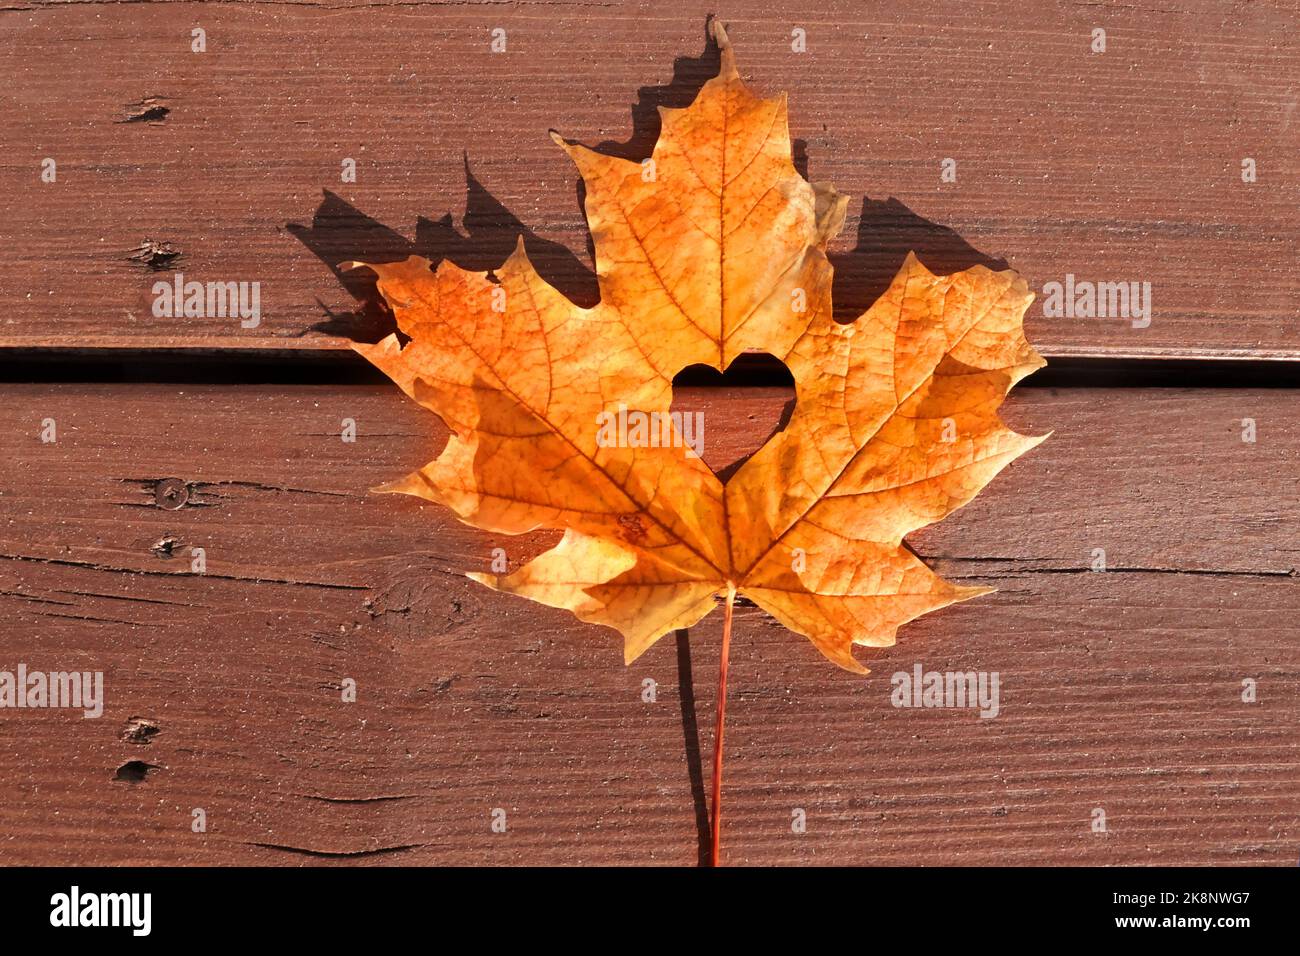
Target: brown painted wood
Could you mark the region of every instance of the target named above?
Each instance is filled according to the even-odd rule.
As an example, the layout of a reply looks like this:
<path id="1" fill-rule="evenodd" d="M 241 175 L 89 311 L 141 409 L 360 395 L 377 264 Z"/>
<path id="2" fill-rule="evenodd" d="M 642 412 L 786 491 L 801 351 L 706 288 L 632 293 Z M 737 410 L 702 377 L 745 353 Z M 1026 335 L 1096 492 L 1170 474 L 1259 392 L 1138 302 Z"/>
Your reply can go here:
<path id="1" fill-rule="evenodd" d="M 368 495 L 365 489 L 423 463 L 442 443 L 431 417 L 387 386 L 7 385 L 0 426 L 0 668 L 104 670 L 108 701 L 101 720 L 48 711 L 6 711 L 0 719 L 0 859 L 7 863 L 693 863 L 698 860 L 720 614 L 624 669 L 616 634 L 475 586 L 461 572 L 485 567 L 495 545 L 517 562 L 544 545 L 542 538 L 496 540 L 415 499 Z M 738 612 L 728 730 L 726 858 L 731 863 L 1295 864 L 1300 785 L 1300 676 L 1296 653 L 1300 394 L 1289 390 L 1018 389 L 1004 417 L 1023 432 L 1056 432 L 950 519 L 912 542 L 945 575 L 1001 590 L 907 625 L 897 647 L 864 655 L 874 672 L 864 679 L 839 671 L 751 606 Z M 718 468 L 767 436 L 790 395 L 782 390 L 683 390 L 682 406 L 705 410 L 709 463 Z M 889 675 L 919 663 L 927 669 L 999 671 L 1002 714 L 986 721 L 967 711 L 892 708 Z M 132 760 L 152 765 L 139 783 L 113 779 Z M 207 548 L 207 574 L 187 573 L 193 546 Z M 350 676 L 360 688 L 356 704 L 340 701 L 340 683 Z M 129 739 L 138 719 L 159 728 L 146 743 Z M 1259 681 L 1259 702 L 1240 701 L 1242 679 Z M 1241 442 L 1241 418 L 1257 419 L 1258 442 Z M 509 832 L 491 833 L 489 813 L 505 808 Z M 793 809 L 807 810 L 808 833 L 790 833 Z M 357 420 L 358 442 L 340 441 L 342 418 Z M 208 832 L 191 833 L 192 809 L 207 811 Z M 39 442 L 44 418 L 55 419 L 58 442 Z M 1107 573 L 1088 569 L 1096 547 L 1106 549 Z M 1089 830 L 1096 807 L 1106 811 L 1108 834 Z M 658 682 L 657 703 L 641 701 L 644 679 Z M 172 477 L 184 494 L 159 494 L 158 481 Z"/>
<path id="2" fill-rule="evenodd" d="M 684 105 L 716 65 L 702 38 L 709 4 L 692 0 L 632 4 L 526 3 L 145 3 L 113 6 L 12 0 L 0 11 L 4 217 L 0 217 L 0 345 L 338 348 L 348 336 L 375 334 L 376 322 L 325 265 L 352 258 L 394 258 L 416 251 L 486 269 L 502 261 L 521 229 L 544 274 L 580 301 L 595 296 L 572 168 L 547 136 L 548 128 L 640 158 L 654 141 L 657 105 Z M 759 0 L 731 4 L 726 13 L 744 72 L 762 92 L 789 90 L 793 131 L 809 174 L 855 196 L 846 233 L 835 248 L 840 308 L 848 314 L 867 306 L 911 247 L 938 271 L 1005 259 L 1037 289 L 1070 273 L 1092 281 L 1150 281 L 1154 319 L 1145 330 L 1119 320 L 1043 318 L 1040 300 L 1031 310 L 1030 336 L 1047 355 L 1296 356 L 1300 351 L 1297 261 L 1299 14 L 1289 1 L 1225 5 L 1203 0 L 1118 5 L 812 0 L 797 7 Z M 158 319 L 151 316 L 152 284 L 179 271 L 192 280 L 262 282 L 263 324 L 243 330 L 234 319 Z M 180 254 L 151 268 L 139 248 L 150 239 Z M 359 161 L 358 183 L 339 182 L 344 157 Z M 940 183 L 942 159 L 957 159 L 958 182 Z M 490 30 L 507 31 L 507 53 L 489 52 Z M 58 182 L 40 183 L 40 162 L 57 160 Z M 190 32 L 207 30 L 208 52 L 190 52 Z M 1107 30 L 1107 52 L 1091 53 L 1091 30 Z M 1245 157 L 1258 163 L 1258 183 L 1240 181 Z M 791 52 L 791 30 L 806 30 L 807 53 Z"/>

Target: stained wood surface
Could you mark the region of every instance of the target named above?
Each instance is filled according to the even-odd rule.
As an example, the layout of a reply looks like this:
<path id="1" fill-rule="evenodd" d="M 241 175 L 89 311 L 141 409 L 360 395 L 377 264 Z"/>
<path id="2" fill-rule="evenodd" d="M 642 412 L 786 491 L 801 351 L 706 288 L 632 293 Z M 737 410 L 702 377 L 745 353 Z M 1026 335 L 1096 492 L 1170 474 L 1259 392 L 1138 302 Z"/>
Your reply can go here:
<path id="1" fill-rule="evenodd" d="M 541 537 L 494 539 L 413 498 L 368 495 L 365 489 L 423 464 L 443 442 L 429 415 L 388 387 L 69 384 L 6 386 L 0 430 L 0 668 L 105 670 L 107 706 L 101 720 L 50 711 L 7 711 L 0 723 L 0 860 L 6 863 L 695 863 L 700 856 L 720 614 L 623 667 L 617 634 L 473 585 L 461 572 L 486 568 L 494 546 L 518 563 L 546 544 Z M 1288 390 L 1024 389 L 1014 392 L 1004 416 L 1017 429 L 1054 436 L 1008 469 L 968 507 L 911 540 L 916 550 L 947 577 L 999 587 L 998 592 L 906 625 L 895 648 L 863 654 L 873 673 L 865 679 L 840 671 L 752 606 L 738 610 L 728 725 L 726 859 L 731 863 L 1295 864 L 1300 791 L 1300 671 L 1296 651 L 1300 394 Z M 707 461 L 716 469 L 764 441 L 791 397 L 785 389 L 683 389 L 679 406 L 706 412 Z M 1001 715 L 985 721 L 970 711 L 898 709 L 890 705 L 890 674 L 925 669 L 1000 672 Z M 146 743 L 128 739 L 137 718 L 159 728 Z M 189 551 L 206 548 L 207 573 L 189 574 Z M 358 683 L 357 703 L 342 703 L 339 687 L 349 676 Z M 1259 702 L 1241 702 L 1243 679 L 1258 680 Z M 507 810 L 507 833 L 490 831 L 492 808 Z M 206 810 L 208 832 L 191 833 L 192 809 Z M 44 418 L 56 420 L 57 443 L 38 440 Z M 795 808 L 807 811 L 807 834 L 790 832 Z M 1258 441 L 1240 440 L 1244 417 L 1257 420 Z M 339 438 L 344 417 L 359 425 L 355 444 Z M 1108 833 L 1090 831 L 1094 808 L 1105 809 Z M 1109 571 L 1092 572 L 1093 548 L 1104 548 Z M 158 495 L 163 479 L 178 479 L 184 494 Z M 644 679 L 657 681 L 657 702 L 642 702 Z M 114 780 L 134 760 L 142 781 Z"/>
<path id="2" fill-rule="evenodd" d="M 720 615 L 660 643 L 628 669 L 616 634 L 470 583 L 500 546 L 516 567 L 553 538 L 494 539 L 427 503 L 365 491 L 432 459 L 445 438 L 431 417 L 387 385 L 283 383 L 358 339 L 387 330 L 365 279 L 339 280 L 333 263 L 419 254 L 490 270 L 522 235 L 543 276 L 583 305 L 597 298 L 575 173 L 546 130 L 638 160 L 657 137 L 656 106 L 684 106 L 716 68 L 701 3 L 185 2 L 118 4 L 11 1 L 0 10 L 1 173 L 0 354 L 6 382 L 22 379 L 35 347 L 53 383 L 0 385 L 0 669 L 104 670 L 105 716 L 7 709 L 0 720 L 0 863 L 682 863 L 702 858 Z M 1298 96 L 1300 14 L 1292 3 L 1012 4 L 750 0 L 723 10 L 744 74 L 761 93 L 787 91 L 800 168 L 856 198 L 834 254 L 837 311 L 849 317 L 869 305 L 910 249 L 938 272 L 980 263 L 1017 268 L 1035 290 L 1065 278 L 1152 283 L 1153 321 L 1045 318 L 1040 294 L 1026 327 L 1048 357 L 1095 357 L 1117 387 L 1018 388 L 1003 416 L 1023 433 L 1056 432 L 957 514 L 910 542 L 944 576 L 1000 590 L 904 626 L 897 647 L 866 653 L 867 679 L 843 673 L 751 605 L 738 608 L 731 668 L 724 859 L 732 863 L 1296 864 L 1300 819 L 1300 544 L 1300 389 L 1127 388 L 1126 357 L 1191 360 L 1189 380 L 1212 381 L 1227 359 L 1300 359 Z M 719 470 L 771 434 L 792 396 L 784 388 L 679 388 L 679 405 L 706 412 L 707 462 Z M 892 707 L 891 674 L 923 669 L 1000 673 L 1001 714 Z M 189 280 L 260 282 L 263 321 L 153 317 L 151 286 L 180 272 Z M 230 365 L 241 385 L 146 384 L 162 348 Z M 84 383 L 86 350 L 121 355 L 120 383 Z M 357 160 L 357 183 L 339 182 L 343 159 Z M 192 548 L 206 549 L 206 573 L 190 573 Z M 943 159 L 957 160 L 957 183 L 940 182 Z M 207 53 L 189 51 L 194 27 L 206 30 Z M 506 30 L 507 52 L 489 52 L 493 29 Z M 507 833 L 491 832 L 492 809 L 507 811 Z M 57 182 L 40 182 L 44 158 L 57 160 Z M 343 418 L 357 421 L 357 442 L 340 440 Z M 1258 681 L 1258 702 L 1241 701 L 1243 680 Z M 1258 182 L 1241 182 L 1244 158 L 1256 160 Z M 790 832 L 795 809 L 807 811 L 807 833 Z M 207 833 L 191 831 L 193 809 L 206 811 Z M 47 417 L 59 440 L 39 441 Z"/>
<path id="3" fill-rule="evenodd" d="M 596 297 L 574 172 L 547 129 L 636 158 L 646 157 L 657 131 L 656 105 L 683 106 L 716 67 L 716 52 L 704 47 L 705 2 L 480 4 L 427 2 L 49 3 L 12 0 L 0 11 L 0 139 L 6 146 L 0 181 L 8 206 L 0 221 L 0 345 L 331 349 L 376 329 L 363 284 L 344 288 L 328 266 L 345 259 L 423 254 L 485 269 L 499 264 L 521 230 L 544 275 L 580 302 Z M 910 248 L 937 271 L 1005 261 L 1038 289 L 1071 273 L 1088 281 L 1150 281 L 1154 315 L 1149 329 L 1117 319 L 1045 319 L 1040 298 L 1030 313 L 1029 336 L 1046 355 L 1296 356 L 1300 348 L 1297 278 L 1299 12 L 1290 1 L 1227 5 L 1201 0 L 1116 5 L 812 0 L 797 7 L 761 0 L 723 10 L 745 74 L 761 92 L 789 91 L 792 131 L 808 175 L 854 196 L 847 230 L 835 248 L 838 308 L 849 315 L 869 305 Z M 154 318 L 151 287 L 180 270 L 189 280 L 261 282 L 263 318 L 259 328 L 241 329 L 236 319 Z M 148 240 L 180 253 L 172 259 L 138 254 Z M 339 182 L 344 158 L 358 161 L 357 183 Z M 44 158 L 58 162 L 57 183 L 39 181 Z M 193 28 L 206 30 L 207 53 L 190 52 Z M 944 158 L 957 160 L 957 182 L 939 181 Z M 506 30 L 506 53 L 489 52 L 494 28 Z M 1244 158 L 1257 161 L 1258 182 L 1241 182 Z M 1092 30 L 1107 31 L 1106 53 L 1091 52 Z M 807 53 L 791 51 L 793 29 L 806 31 Z"/>

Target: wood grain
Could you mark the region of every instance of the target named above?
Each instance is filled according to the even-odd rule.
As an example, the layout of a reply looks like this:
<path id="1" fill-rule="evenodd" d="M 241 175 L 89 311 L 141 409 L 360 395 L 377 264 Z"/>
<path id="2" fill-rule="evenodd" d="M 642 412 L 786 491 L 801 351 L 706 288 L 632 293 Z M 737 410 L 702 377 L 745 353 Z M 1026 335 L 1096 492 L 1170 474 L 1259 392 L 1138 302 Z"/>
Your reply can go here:
<path id="1" fill-rule="evenodd" d="M 6 144 L 0 183 L 9 205 L 0 222 L 0 345 L 333 349 L 376 328 L 364 285 L 341 286 L 329 267 L 342 259 L 399 257 L 413 251 L 483 269 L 500 263 L 521 229 L 544 274 L 579 301 L 596 296 L 572 168 L 546 135 L 548 129 L 640 159 L 650 151 L 659 105 L 684 105 L 715 67 L 716 53 L 704 49 L 704 2 L 483 4 L 444 2 L 47 3 L 12 0 L 0 11 L 0 140 Z M 1143 330 L 1121 320 L 1044 318 L 1040 299 L 1030 312 L 1029 335 L 1046 355 L 1296 357 L 1300 352 L 1297 279 L 1300 119 L 1296 116 L 1300 13 L 1286 1 L 1227 6 L 1205 0 L 1099 5 L 820 0 L 790 6 L 762 0 L 732 4 L 725 12 L 744 72 L 762 92 L 790 91 L 792 129 L 808 174 L 858 198 L 836 252 L 838 307 L 849 315 L 867 306 L 911 248 L 938 271 L 1005 260 L 1037 289 L 1064 278 L 1152 283 L 1153 321 Z M 264 318 L 258 328 L 241 329 L 236 319 L 154 318 L 152 285 L 180 271 L 191 280 L 261 282 Z M 180 256 L 152 268 L 136 254 L 146 239 L 169 244 Z M 48 156 L 59 163 L 56 183 L 40 182 L 40 163 Z M 1239 169 L 1247 156 L 1258 164 L 1258 183 L 1243 184 Z M 358 182 L 339 182 L 344 157 L 359 161 Z M 490 30 L 506 29 L 507 52 L 490 53 Z M 939 182 L 944 158 L 958 161 L 957 183 Z M 207 53 L 189 50 L 194 27 L 207 30 Z M 1107 30 L 1107 52 L 1091 53 L 1091 31 Z M 791 30 L 806 30 L 807 53 L 791 51 Z"/>
<path id="2" fill-rule="evenodd" d="M 365 489 L 424 463 L 443 442 L 430 417 L 389 387 L 72 384 L 7 386 L 0 439 L 0 611 L 0 668 L 104 670 L 108 705 L 99 721 L 54 711 L 9 710 L 0 721 L 0 858 L 7 863 L 696 863 L 702 819 L 700 764 L 709 757 L 719 614 L 624 669 L 616 634 L 475 586 L 461 572 L 484 567 L 498 545 L 517 563 L 544 545 L 542 538 L 495 540 L 414 499 L 368 495 Z M 1300 393 L 1285 390 L 1029 389 L 1014 392 L 1004 415 L 1015 428 L 1054 437 L 1011 467 L 970 505 L 911 543 L 946 576 L 998 586 L 998 593 L 908 624 L 897 647 L 865 655 L 874 672 L 864 680 L 842 672 L 750 606 L 738 611 L 728 735 L 726 858 L 730 863 L 1029 864 L 1295 864 L 1300 783 L 1300 673 L 1296 653 Z M 685 390 L 678 402 L 706 413 L 707 460 L 717 469 L 764 440 L 791 396 L 783 389 Z M 920 662 L 926 669 L 999 671 L 1001 715 L 891 707 L 890 675 Z M 122 738 L 135 717 L 160 727 L 147 744 Z M 113 779 L 130 760 L 152 765 L 136 783 Z M 189 574 L 190 548 L 207 549 L 207 573 Z M 159 479 L 178 478 L 184 495 L 158 497 Z M 342 703 L 339 688 L 347 677 L 358 682 L 358 702 Z M 1259 680 L 1258 703 L 1241 702 L 1242 679 Z M 1258 442 L 1241 441 L 1241 418 L 1257 419 Z M 505 808 L 509 831 L 492 834 L 489 813 Z M 357 443 L 339 439 L 342 418 L 358 422 Z M 791 833 L 793 809 L 807 810 L 808 833 Z M 58 442 L 40 443 L 43 419 L 56 420 Z M 1109 832 L 1091 833 L 1091 812 L 1104 808 Z M 208 832 L 191 832 L 193 808 L 207 811 Z M 1105 548 L 1108 572 L 1092 572 L 1093 548 Z M 658 682 L 657 703 L 640 699 L 645 678 Z"/>

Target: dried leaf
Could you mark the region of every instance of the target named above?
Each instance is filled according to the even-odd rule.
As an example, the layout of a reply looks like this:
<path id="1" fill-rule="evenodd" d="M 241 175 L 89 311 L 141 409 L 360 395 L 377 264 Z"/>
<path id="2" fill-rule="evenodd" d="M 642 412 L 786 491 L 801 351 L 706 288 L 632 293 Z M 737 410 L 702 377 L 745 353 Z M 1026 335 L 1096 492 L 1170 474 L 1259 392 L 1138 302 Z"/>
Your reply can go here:
<path id="1" fill-rule="evenodd" d="M 538 276 L 521 244 L 493 275 L 417 258 L 370 266 L 404 336 L 356 348 L 447 424 L 453 435 L 437 460 L 381 490 L 413 494 L 447 506 L 469 525 L 513 535 L 541 528 L 565 530 L 560 544 L 509 576 L 471 574 L 477 581 L 620 630 L 629 663 L 665 633 L 699 622 L 730 591 L 747 596 L 842 667 L 864 673 L 852 645 L 889 646 L 899 625 L 926 612 L 987 592 L 942 581 L 903 545 L 903 537 L 964 505 L 1005 465 L 1043 439 L 1021 436 L 1001 424 L 996 411 L 1011 386 L 1044 363 L 1024 338 L 1021 319 L 1032 297 L 1017 274 L 977 268 L 937 277 L 910 254 L 887 292 L 854 323 L 832 319 L 830 266 L 824 249 L 842 225 L 847 200 L 828 186 L 808 184 L 792 166 L 785 98 L 759 99 L 741 82 L 726 33 L 714 22 L 722 67 L 689 108 L 662 111 L 662 131 L 649 165 L 611 157 L 557 138 L 584 178 L 601 298 L 595 308 L 580 309 Z M 746 350 L 764 350 L 784 360 L 796 382 L 797 406 L 788 424 L 723 484 L 673 431 L 671 447 L 611 445 L 599 439 L 601 415 L 626 408 L 667 416 L 673 375 L 692 363 L 724 369 Z"/>

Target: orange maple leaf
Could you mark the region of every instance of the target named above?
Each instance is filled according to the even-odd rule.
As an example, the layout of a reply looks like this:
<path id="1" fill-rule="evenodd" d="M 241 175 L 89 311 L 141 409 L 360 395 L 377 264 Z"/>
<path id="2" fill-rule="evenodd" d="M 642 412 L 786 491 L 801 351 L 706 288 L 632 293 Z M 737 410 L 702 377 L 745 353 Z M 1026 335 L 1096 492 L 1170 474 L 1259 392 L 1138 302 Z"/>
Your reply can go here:
<path id="1" fill-rule="evenodd" d="M 395 335 L 357 349 L 445 422 L 453 434 L 437 460 L 380 490 L 412 494 L 443 504 L 472 526 L 509 535 L 545 528 L 564 530 L 560 543 L 509 576 L 469 575 L 491 587 L 560 608 L 622 632 L 629 664 L 666 632 L 693 625 L 725 600 L 713 771 L 712 861 L 718 863 L 726 679 L 734 597 L 744 594 L 845 669 L 865 674 L 852 645 L 892 646 L 899 626 L 921 614 L 989 591 L 944 582 L 902 544 L 905 536 L 964 505 L 1009 462 L 1044 439 L 1019 435 L 1002 424 L 996 411 L 1015 382 L 1045 364 L 1023 335 L 1023 315 L 1033 297 L 1019 276 L 978 266 L 947 277 L 934 275 L 911 253 L 881 299 L 851 324 L 833 320 L 827 244 L 842 227 L 847 200 L 828 185 L 808 184 L 792 165 L 785 98 L 757 99 L 741 81 L 726 32 L 713 20 L 722 68 L 687 109 L 661 109 L 662 135 L 644 164 L 607 156 L 552 135 L 577 164 L 584 181 L 601 298 L 594 308 L 579 308 L 539 276 L 520 243 L 494 275 L 415 257 L 393 264 L 369 264 L 407 342 Z M 673 376 L 698 363 L 724 370 L 746 350 L 763 350 L 783 360 L 795 380 L 797 405 L 788 423 L 723 484 L 694 452 L 670 411 Z M 607 439 L 611 416 L 627 422 L 630 411 L 652 427 Z"/>
<path id="2" fill-rule="evenodd" d="M 584 180 L 601 297 L 593 309 L 579 308 L 539 277 L 521 243 L 494 276 L 416 257 L 398 263 L 369 265 L 405 336 L 354 347 L 447 424 L 454 435 L 435 462 L 379 490 L 414 494 L 450 507 L 467 524 L 511 535 L 544 528 L 565 530 L 561 543 L 509 576 L 469 575 L 488 586 L 560 608 L 622 632 L 629 664 L 666 632 L 696 624 L 718 604 L 744 594 L 843 668 L 866 674 L 851 646 L 892 646 L 899 625 L 930 611 L 989 591 L 946 583 L 903 545 L 904 535 L 942 518 L 971 499 L 1005 465 L 1043 439 L 1019 435 L 1001 424 L 996 411 L 1012 384 L 1045 363 L 1025 339 L 1021 319 L 1032 297 L 1020 276 L 981 267 L 937 277 L 910 254 L 885 294 L 851 324 L 833 320 L 827 242 L 841 229 L 847 200 L 828 185 L 808 184 L 792 165 L 785 98 L 756 98 L 740 79 L 726 31 L 714 20 L 722 68 L 687 109 L 661 109 L 663 132 L 645 163 L 610 157 L 553 136 L 574 160 Z M 797 406 L 788 424 L 723 484 L 686 446 L 670 416 L 672 376 L 693 363 L 724 369 L 746 350 L 764 350 L 785 361 L 796 383 Z M 621 405 L 663 424 L 665 441 L 655 444 L 600 441 L 600 427 Z"/>

